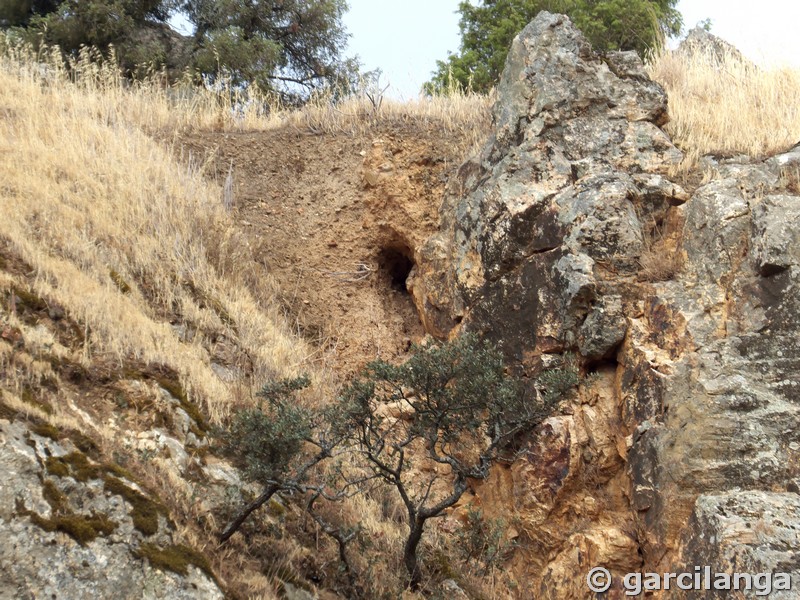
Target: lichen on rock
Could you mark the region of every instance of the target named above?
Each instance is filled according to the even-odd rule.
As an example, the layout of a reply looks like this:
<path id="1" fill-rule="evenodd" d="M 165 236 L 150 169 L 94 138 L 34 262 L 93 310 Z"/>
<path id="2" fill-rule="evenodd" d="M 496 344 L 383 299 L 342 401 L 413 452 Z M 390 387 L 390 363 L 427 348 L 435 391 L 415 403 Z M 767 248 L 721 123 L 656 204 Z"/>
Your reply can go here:
<path id="1" fill-rule="evenodd" d="M 0 589 L 14 598 L 56 597 L 61 598 L 120 598 L 143 597 L 184 599 L 221 599 L 223 595 L 198 552 L 185 549 L 179 554 L 184 560 L 173 569 L 140 549 L 154 547 L 152 542 L 143 542 L 143 533 L 134 526 L 127 502 L 134 490 L 120 495 L 122 489 L 104 489 L 103 479 L 120 482 L 100 465 L 90 472 L 86 469 L 93 464 L 68 441 L 57 441 L 32 433 L 24 423 L 0 420 L 0 471 L 14 476 L 4 478 L 0 488 Z M 172 534 L 163 530 L 152 538 L 168 549 L 172 547 Z M 64 471 L 49 472 L 44 463 L 51 458 L 61 458 Z M 161 554 L 173 556 L 163 549 Z"/>

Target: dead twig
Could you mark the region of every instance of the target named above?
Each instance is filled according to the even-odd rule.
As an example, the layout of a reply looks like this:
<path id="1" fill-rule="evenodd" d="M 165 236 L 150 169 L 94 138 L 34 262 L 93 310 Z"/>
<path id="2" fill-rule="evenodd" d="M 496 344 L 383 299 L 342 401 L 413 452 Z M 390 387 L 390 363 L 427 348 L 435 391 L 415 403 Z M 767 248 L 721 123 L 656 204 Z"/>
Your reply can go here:
<path id="1" fill-rule="evenodd" d="M 376 270 L 363 263 L 356 263 L 356 267 L 355 270 L 347 271 L 332 271 L 320 269 L 314 269 L 317 271 L 328 276 L 336 279 L 342 282 L 346 282 L 348 283 L 362 281 L 371 275 Z"/>

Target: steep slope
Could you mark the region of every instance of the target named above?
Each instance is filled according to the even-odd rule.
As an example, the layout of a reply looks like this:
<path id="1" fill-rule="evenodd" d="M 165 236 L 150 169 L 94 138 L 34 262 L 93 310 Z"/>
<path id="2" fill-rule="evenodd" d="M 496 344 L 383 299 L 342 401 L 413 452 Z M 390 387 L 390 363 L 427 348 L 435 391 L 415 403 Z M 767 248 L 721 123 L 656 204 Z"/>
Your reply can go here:
<path id="1" fill-rule="evenodd" d="M 209 164 L 220 181 L 231 175 L 236 220 L 250 238 L 256 256 L 280 285 L 282 306 L 309 340 L 315 342 L 340 373 L 352 373 L 374 358 L 394 359 L 404 355 L 410 346 L 425 334 L 406 288 L 406 280 L 414 266 L 416 249 L 438 226 L 438 212 L 446 179 L 465 155 L 475 134 L 469 130 L 449 130 L 436 122 L 426 123 L 414 118 L 399 119 L 389 117 L 362 135 L 331 133 L 319 135 L 289 126 L 256 133 L 189 133 L 180 137 L 181 152 Z"/>
<path id="2" fill-rule="evenodd" d="M 3 588 L 16 597 L 38 597 L 53 588 L 75 598 L 92 588 L 103 598 L 150 586 L 157 597 L 221 597 L 214 571 L 223 585 L 247 586 L 230 579 L 231 567 L 218 552 L 204 559 L 202 552 L 216 533 L 213 514 L 243 490 L 235 471 L 209 454 L 209 430 L 238 407 L 252 405 L 253 393 L 266 379 L 314 372 L 311 349 L 290 333 L 276 304 L 274 283 L 252 258 L 251 251 L 222 208 L 220 190 L 172 159 L 168 151 L 118 114 L 112 95 L 77 86 L 46 71 L 31 71 L 3 58 L 0 80 L 0 420 L 3 471 L 15 475 L 0 488 L 0 558 Z M 258 582 L 252 593 L 272 595 L 273 581 Z"/>

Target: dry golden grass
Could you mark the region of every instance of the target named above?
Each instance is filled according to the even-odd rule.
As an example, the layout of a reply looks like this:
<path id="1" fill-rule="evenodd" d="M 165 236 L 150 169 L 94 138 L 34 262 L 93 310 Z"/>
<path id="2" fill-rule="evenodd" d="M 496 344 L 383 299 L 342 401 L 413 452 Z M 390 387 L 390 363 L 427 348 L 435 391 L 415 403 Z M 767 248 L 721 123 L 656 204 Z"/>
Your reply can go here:
<path id="1" fill-rule="evenodd" d="M 236 233 L 232 221 L 222 207 L 220 190 L 204 180 L 201 171 L 177 164 L 169 150 L 156 143 L 136 125 L 137 116 L 128 113 L 127 93 L 121 86 L 71 85 L 64 74 L 33 75 L 35 64 L 24 65 L 16 58 L 1 58 L 0 67 L 0 235 L 12 253 L 33 268 L 33 293 L 63 307 L 69 316 L 91 332 L 81 350 L 85 361 L 98 354 L 122 363 L 131 360 L 168 365 L 177 371 L 192 395 L 203 402 L 214 421 L 226 416 L 234 389 L 211 370 L 210 357 L 202 342 L 212 335 L 225 335 L 252 360 L 256 384 L 270 377 L 294 376 L 309 368 L 307 362 L 313 351 L 293 336 L 271 300 L 275 292 L 267 273 L 257 273 L 246 240 Z M 178 317 L 198 332 L 192 343 L 181 342 L 169 320 Z"/>
<path id="2" fill-rule="evenodd" d="M 153 140 L 150 134 L 182 127 L 214 126 L 211 108 L 180 106 L 154 83 L 126 88 L 110 71 L 87 62 L 73 65 L 81 73 L 76 84 L 63 69 L 35 64 L 31 55 L 11 50 L 0 56 L 0 165 L 0 345 L 0 407 L 63 431 L 84 432 L 110 457 L 135 430 L 136 417 L 129 417 L 122 428 L 103 412 L 87 405 L 109 390 L 59 380 L 56 389 L 45 390 L 45 382 L 60 377 L 53 365 L 64 361 L 86 369 L 117 369 L 121 378 L 126 365 L 153 363 L 168 366 L 179 374 L 184 388 L 214 422 L 222 422 L 232 409 L 251 400 L 256 389 L 268 379 L 310 373 L 317 384 L 311 395 L 327 395 L 334 385 L 316 363 L 316 351 L 294 336 L 277 306 L 275 285 L 254 259 L 246 239 L 239 234 L 223 205 L 222 190 L 207 181 L 201 168 L 182 165 L 174 157 L 176 153 Z M 213 516 L 203 527 L 193 525 L 200 516 L 193 485 L 175 474 L 160 455 L 146 459 L 124 451 L 128 463 L 181 518 L 180 539 L 210 553 L 216 572 L 233 587 L 253 597 L 276 598 L 275 577 L 259 575 L 261 567 L 240 539 L 235 552 L 216 548 Z M 375 553 L 363 566 L 386 582 L 384 592 L 402 587 L 397 562 L 402 536 L 396 523 L 381 523 L 379 508 L 366 503 L 353 508 L 369 527 L 391 540 L 392 553 Z M 46 315 L 33 319 L 18 305 L 17 293 L 65 309 L 64 321 L 79 323 L 85 340 L 63 345 Z M 224 381 L 211 369 L 212 338 L 224 338 L 252 363 L 252 378 Z M 288 538 L 282 559 L 270 568 L 289 568 L 302 549 Z M 312 127 L 322 108 L 295 115 L 297 126 Z M 158 407 L 160 390 L 153 383 L 137 389 Z M 176 323 L 195 331 L 192 341 L 181 340 Z M 345 120 L 327 123 L 326 128 L 346 127 Z M 263 118 L 262 127 L 287 124 Z M 244 122 L 230 121 L 224 127 L 245 127 Z M 235 570 L 237 556 L 244 562 Z"/>
<path id="3" fill-rule="evenodd" d="M 291 127 L 314 133 L 343 133 L 356 136 L 366 135 L 383 121 L 410 120 L 423 124 L 434 124 L 446 131 L 461 131 L 474 138 L 474 142 L 482 141 L 490 122 L 491 96 L 453 91 L 448 95 L 402 102 L 384 97 L 380 91 L 366 87 L 343 100 L 335 101 L 332 95 L 324 92 L 314 96 L 302 109 L 284 106 L 276 96 L 263 93 L 253 86 L 246 89 L 237 88 L 222 78 L 212 90 L 189 84 L 189 78 L 174 85 L 166 85 L 163 73 L 155 72 L 141 81 L 130 82 L 121 77 L 117 68 L 90 49 L 84 50 L 79 58 L 64 66 L 57 49 L 45 49 L 35 54 L 30 48 L 13 44 L 0 34 L 0 51 L 4 56 L 4 69 L 27 81 L 41 83 L 71 79 L 78 83 L 78 87 L 89 95 L 85 100 L 100 119 L 112 123 L 123 123 L 154 132 L 190 130 L 254 131 L 283 127 Z"/>
<path id="4" fill-rule="evenodd" d="M 365 89 L 339 102 L 323 92 L 301 109 L 283 106 L 277 98 L 253 88 L 238 89 L 223 80 L 213 90 L 190 85 L 187 81 L 169 86 L 159 72 L 133 84 L 123 79 L 116 68 L 88 49 L 66 69 L 54 50 L 44 50 L 35 55 L 27 48 L 10 45 L 0 34 L 0 51 L 3 55 L 4 68 L 22 80 L 39 85 L 75 80 L 88 110 L 100 120 L 160 134 L 189 130 L 254 131 L 288 127 L 315 133 L 343 133 L 355 136 L 367 135 L 382 122 L 410 121 L 438 126 L 444 130 L 467 132 L 476 144 L 484 140 L 490 121 L 490 109 L 495 97 L 454 91 L 449 94 L 403 102 L 383 97 L 378 91 Z M 664 50 L 648 63 L 649 76 L 663 85 L 668 94 L 671 122 L 665 127 L 677 145 L 688 155 L 683 169 L 692 168 L 703 154 L 744 154 L 758 158 L 784 150 L 800 140 L 800 70 L 786 67 L 760 68 L 732 52 L 720 58 L 712 51 L 681 52 Z"/>
<path id="5" fill-rule="evenodd" d="M 662 85 L 668 93 L 671 122 L 665 127 L 673 140 L 686 154 L 685 169 L 693 167 L 700 156 L 707 154 L 735 155 L 743 154 L 759 158 L 783 151 L 800 141 L 800 69 L 781 67 L 761 68 L 741 57 L 729 52 L 720 57 L 710 50 L 693 52 L 675 51 L 664 51 L 648 65 L 650 76 Z"/>

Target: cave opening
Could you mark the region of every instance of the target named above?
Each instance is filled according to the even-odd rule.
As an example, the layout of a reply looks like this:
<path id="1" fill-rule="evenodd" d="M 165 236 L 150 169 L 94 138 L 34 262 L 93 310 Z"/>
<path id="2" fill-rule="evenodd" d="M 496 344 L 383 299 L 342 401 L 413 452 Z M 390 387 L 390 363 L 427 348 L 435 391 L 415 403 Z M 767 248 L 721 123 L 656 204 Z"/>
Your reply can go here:
<path id="1" fill-rule="evenodd" d="M 413 254 L 410 248 L 406 244 L 400 243 L 396 243 L 382 248 L 379 254 L 378 261 L 381 270 L 392 289 L 400 292 L 407 293 L 407 287 L 406 282 L 409 275 L 415 264 L 413 258 Z"/>

